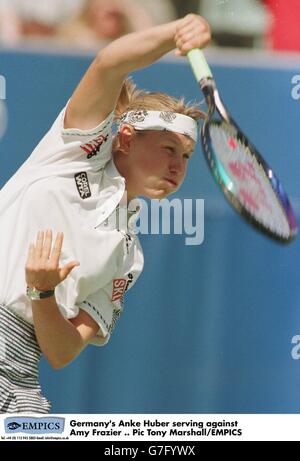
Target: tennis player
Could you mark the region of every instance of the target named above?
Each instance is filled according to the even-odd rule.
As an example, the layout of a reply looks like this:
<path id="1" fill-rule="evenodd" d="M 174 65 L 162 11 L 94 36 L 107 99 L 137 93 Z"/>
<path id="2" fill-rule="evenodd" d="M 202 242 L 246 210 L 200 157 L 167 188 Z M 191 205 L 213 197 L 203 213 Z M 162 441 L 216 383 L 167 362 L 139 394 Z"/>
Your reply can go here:
<path id="1" fill-rule="evenodd" d="M 191 155 L 197 139 L 197 120 L 203 116 L 199 108 L 161 93 L 150 93 L 137 89 L 126 76 L 131 72 L 151 64 L 176 47 L 176 54 L 184 56 L 190 49 L 206 46 L 210 39 L 209 24 L 201 17 L 191 14 L 179 20 L 121 37 L 99 52 L 72 96 L 50 129 L 26 161 L 0 191 L 0 409 L 1 413 L 22 412 L 49 413 L 51 404 L 42 394 L 38 379 L 38 363 L 42 352 L 54 368 L 62 368 L 70 362 L 89 344 L 104 345 L 109 339 L 116 322 L 122 311 L 124 294 L 136 281 L 143 268 L 143 255 L 138 239 L 133 230 L 139 211 L 138 196 L 161 199 L 176 191 L 184 180 L 188 159 Z M 125 225 L 120 218 L 124 202 L 126 206 Z M 118 126 L 113 136 L 112 128 L 114 121 Z"/>

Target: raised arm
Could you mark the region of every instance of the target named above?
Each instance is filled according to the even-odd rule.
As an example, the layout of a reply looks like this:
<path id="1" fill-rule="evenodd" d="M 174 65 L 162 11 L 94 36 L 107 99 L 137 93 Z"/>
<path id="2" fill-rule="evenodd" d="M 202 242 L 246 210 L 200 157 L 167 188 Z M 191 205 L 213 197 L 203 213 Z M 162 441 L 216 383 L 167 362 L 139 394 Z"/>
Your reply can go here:
<path id="1" fill-rule="evenodd" d="M 126 35 L 114 41 L 99 52 L 76 89 L 70 100 L 65 117 L 65 128 L 74 128 L 89 129 L 93 128 L 103 121 L 114 108 L 119 96 L 123 82 L 127 74 L 151 64 L 176 47 L 179 55 L 184 55 L 191 49 L 197 47 L 204 47 L 210 40 L 210 31 L 209 26 L 203 18 L 193 14 L 189 14 L 184 18 L 151 28 L 146 30 Z"/>

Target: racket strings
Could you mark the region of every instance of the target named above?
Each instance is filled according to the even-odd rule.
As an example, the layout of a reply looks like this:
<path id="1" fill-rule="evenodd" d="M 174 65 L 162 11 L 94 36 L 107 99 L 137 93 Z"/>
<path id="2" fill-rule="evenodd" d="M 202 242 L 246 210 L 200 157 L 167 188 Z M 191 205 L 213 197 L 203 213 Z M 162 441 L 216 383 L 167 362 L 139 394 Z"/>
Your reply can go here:
<path id="1" fill-rule="evenodd" d="M 238 138 L 236 129 L 232 126 L 225 123 L 215 121 L 210 123 L 209 128 L 212 148 L 217 169 L 224 187 L 237 199 L 242 208 L 243 208 L 260 223 L 266 228 L 284 238 L 288 238 L 290 234 L 290 229 L 288 221 L 277 195 L 273 189 L 263 168 L 252 154 L 250 148 L 246 145 Z"/>

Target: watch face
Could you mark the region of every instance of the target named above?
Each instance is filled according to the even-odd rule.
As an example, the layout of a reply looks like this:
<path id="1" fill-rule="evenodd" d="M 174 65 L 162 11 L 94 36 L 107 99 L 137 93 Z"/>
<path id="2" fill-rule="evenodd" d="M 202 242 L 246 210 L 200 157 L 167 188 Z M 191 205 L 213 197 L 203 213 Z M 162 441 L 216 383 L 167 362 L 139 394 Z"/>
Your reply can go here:
<path id="1" fill-rule="evenodd" d="M 32 288 L 28 287 L 27 290 L 27 295 L 32 299 L 40 299 L 39 292 L 34 288 Z"/>
<path id="2" fill-rule="evenodd" d="M 32 293 L 34 298 L 35 299 L 39 299 L 40 298 L 38 290 L 34 288 Z"/>

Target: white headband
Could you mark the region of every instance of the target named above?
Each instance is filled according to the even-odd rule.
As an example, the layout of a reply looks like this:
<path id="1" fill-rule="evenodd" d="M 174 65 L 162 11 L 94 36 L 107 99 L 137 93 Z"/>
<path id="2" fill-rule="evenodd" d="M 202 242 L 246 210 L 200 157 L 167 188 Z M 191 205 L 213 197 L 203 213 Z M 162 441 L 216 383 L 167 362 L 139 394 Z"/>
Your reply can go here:
<path id="1" fill-rule="evenodd" d="M 179 113 L 158 111 L 142 110 L 136 110 L 124 113 L 120 118 L 120 126 L 124 123 L 128 123 L 138 130 L 147 130 L 170 131 L 186 135 L 193 139 L 197 143 L 197 123 L 193 118 Z"/>

